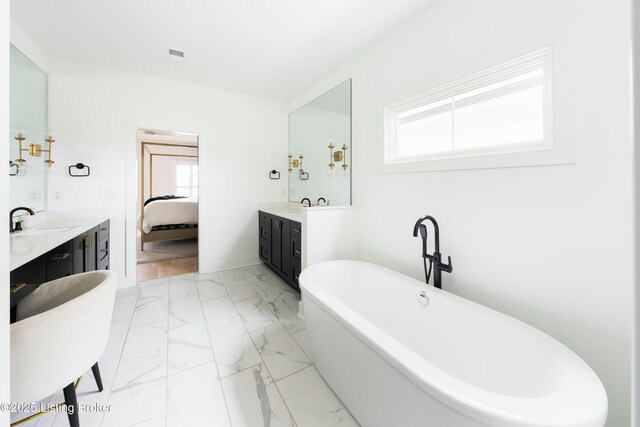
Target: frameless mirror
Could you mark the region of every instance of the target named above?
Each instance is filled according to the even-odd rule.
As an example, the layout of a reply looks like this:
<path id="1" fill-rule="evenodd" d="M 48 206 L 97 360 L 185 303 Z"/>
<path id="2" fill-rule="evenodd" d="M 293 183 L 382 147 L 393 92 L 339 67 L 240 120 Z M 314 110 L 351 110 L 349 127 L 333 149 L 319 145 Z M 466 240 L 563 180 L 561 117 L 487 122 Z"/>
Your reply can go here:
<path id="1" fill-rule="evenodd" d="M 11 208 L 22 206 L 28 207 L 36 211 L 43 211 L 45 207 L 45 189 L 46 175 L 44 158 L 30 155 L 29 150 L 29 144 L 46 144 L 44 134 L 47 130 L 47 74 L 15 47 L 11 44 L 10 49 L 10 121 L 11 129 L 9 137 L 9 146 L 10 204 Z"/>
<path id="2" fill-rule="evenodd" d="M 309 198 L 314 205 L 321 196 L 332 205 L 345 206 L 351 205 L 351 78 L 289 115 L 289 201 L 299 202 L 304 198 Z"/>

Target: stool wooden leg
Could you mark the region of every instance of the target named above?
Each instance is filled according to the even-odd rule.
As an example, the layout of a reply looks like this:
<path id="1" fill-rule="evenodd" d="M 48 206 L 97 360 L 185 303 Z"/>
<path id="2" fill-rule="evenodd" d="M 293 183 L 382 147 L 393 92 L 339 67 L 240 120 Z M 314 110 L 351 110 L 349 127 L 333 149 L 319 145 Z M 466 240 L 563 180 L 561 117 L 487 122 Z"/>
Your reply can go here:
<path id="1" fill-rule="evenodd" d="M 69 421 L 70 427 L 80 427 L 79 421 L 78 406 L 76 392 L 75 387 L 75 383 L 73 382 L 67 386 L 63 390 L 64 398 Z"/>
<path id="2" fill-rule="evenodd" d="M 104 388 L 103 389 L 103 384 L 102 382 L 98 364 L 97 361 L 92 367 L 92 372 L 99 390 L 99 392 L 102 392 Z"/>

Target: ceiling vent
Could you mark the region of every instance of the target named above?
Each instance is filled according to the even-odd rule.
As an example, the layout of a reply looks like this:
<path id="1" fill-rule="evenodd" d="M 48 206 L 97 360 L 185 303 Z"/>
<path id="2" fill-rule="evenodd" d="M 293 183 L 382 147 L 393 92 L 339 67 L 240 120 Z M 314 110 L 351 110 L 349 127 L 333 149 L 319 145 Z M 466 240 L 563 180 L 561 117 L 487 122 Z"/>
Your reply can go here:
<path id="1" fill-rule="evenodd" d="M 178 63 L 182 63 L 184 59 L 184 52 L 174 49 L 169 48 L 169 58 L 173 61 Z"/>

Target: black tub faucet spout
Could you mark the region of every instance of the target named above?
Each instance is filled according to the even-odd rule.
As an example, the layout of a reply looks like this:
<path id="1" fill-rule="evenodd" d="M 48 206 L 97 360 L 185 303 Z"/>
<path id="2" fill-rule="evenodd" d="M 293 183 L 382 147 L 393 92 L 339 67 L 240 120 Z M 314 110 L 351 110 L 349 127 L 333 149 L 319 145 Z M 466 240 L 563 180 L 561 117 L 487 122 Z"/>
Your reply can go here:
<path id="1" fill-rule="evenodd" d="M 427 215 L 417 220 L 414 227 L 413 236 L 417 237 L 419 231 L 421 236 L 423 244 L 422 247 L 422 254 L 425 272 L 426 283 L 428 284 L 432 269 L 434 276 L 434 286 L 437 288 L 441 288 L 442 284 L 442 272 L 451 273 L 453 269 L 452 267 L 451 256 L 448 257 L 448 264 L 441 263 L 441 258 L 439 238 L 439 227 L 437 221 L 431 216 Z M 427 226 L 422 222 L 429 221 L 433 224 L 434 232 L 435 250 L 432 254 L 428 254 L 427 247 Z M 427 270 L 427 259 L 429 262 L 429 267 Z"/>

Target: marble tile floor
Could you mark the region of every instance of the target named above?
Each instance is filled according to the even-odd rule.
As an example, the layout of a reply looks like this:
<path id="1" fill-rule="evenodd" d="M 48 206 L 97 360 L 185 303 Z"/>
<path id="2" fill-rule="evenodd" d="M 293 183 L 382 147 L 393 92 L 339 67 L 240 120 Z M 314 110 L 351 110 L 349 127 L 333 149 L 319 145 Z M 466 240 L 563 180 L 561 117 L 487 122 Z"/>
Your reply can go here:
<path id="1" fill-rule="evenodd" d="M 110 405 L 108 412 L 80 412 L 81 427 L 166 426 L 301 427 L 358 426 L 357 422 L 319 375 L 311 360 L 305 323 L 297 317 L 297 304 L 301 296 L 262 264 L 207 274 L 190 273 L 141 282 L 136 287 L 118 290 L 109 342 L 100 363 L 105 390 L 99 394 L 90 370 L 83 378 L 78 389 L 78 400 L 88 405 Z M 47 414 L 21 425 L 44 427 L 69 425 L 65 412 Z M 64 401 L 60 392 L 44 401 L 52 403 Z M 12 421 L 22 418 L 24 414 L 13 414 Z"/>

